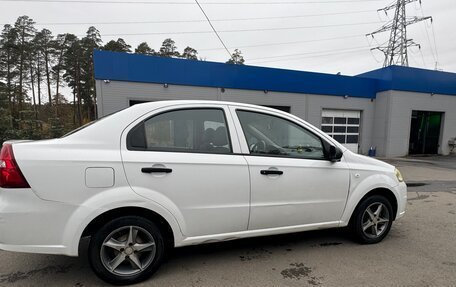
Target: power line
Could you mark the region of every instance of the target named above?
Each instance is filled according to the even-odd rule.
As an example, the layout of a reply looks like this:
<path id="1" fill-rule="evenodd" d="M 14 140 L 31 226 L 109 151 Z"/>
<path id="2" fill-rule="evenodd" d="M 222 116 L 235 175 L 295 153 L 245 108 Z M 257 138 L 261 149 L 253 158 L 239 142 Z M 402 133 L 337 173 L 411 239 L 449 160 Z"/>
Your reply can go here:
<path id="1" fill-rule="evenodd" d="M 410 52 L 411 52 L 410 54 L 413 60 L 416 62 L 417 66 L 421 65 L 420 64 L 418 60 L 413 56 L 419 54 L 423 63 L 423 67 L 426 68 L 427 68 L 427 65 L 424 56 L 422 52 L 422 50 L 420 46 L 417 46 L 418 50 L 416 53 L 411 47 Z"/>
<path id="2" fill-rule="evenodd" d="M 416 65 L 418 68 L 419 64 L 417 60 L 416 60 L 413 54 L 413 53 L 408 54 L 412 57 L 410 57 L 412 60 Z"/>
<path id="3" fill-rule="evenodd" d="M 377 63 L 381 63 L 384 61 L 382 60 L 378 60 L 375 56 L 371 49 L 369 50 L 371 54 L 371 55 L 373 58 Z"/>
<path id="4" fill-rule="evenodd" d="M 439 61 L 438 49 L 437 48 L 435 32 L 434 28 L 433 21 L 431 21 L 431 27 L 433 35 L 434 44 L 435 52 L 435 56 L 434 54 L 430 38 L 428 31 L 428 27 L 425 22 L 424 25 L 424 27 L 428 41 L 428 42 L 430 46 L 431 52 L 435 62 L 435 69 L 438 69 Z M 424 18 L 424 10 L 421 4 L 421 13 Z"/>
<path id="5" fill-rule="evenodd" d="M 275 46 L 282 45 L 286 45 L 299 44 L 306 43 L 321 42 L 326 41 L 343 39 L 358 38 L 365 37 L 361 35 L 351 35 L 349 36 L 335 37 L 329 38 L 325 38 L 312 40 L 296 41 L 287 42 L 269 43 L 268 43 L 249 45 L 236 46 L 235 48 L 243 49 L 243 48 L 264 47 Z M 199 49 L 199 51 L 204 51 L 219 50 L 223 48 L 206 48 L 204 49 Z M 235 47 L 230 47 L 233 48 Z"/>
<path id="6" fill-rule="evenodd" d="M 427 68 L 427 67 L 424 56 L 421 49 L 419 49 L 420 54 L 425 68 Z"/>
<path id="7" fill-rule="evenodd" d="M 35 25 L 117 25 L 140 24 L 158 24 L 181 23 L 197 23 L 206 22 L 206 20 L 192 19 L 187 20 L 167 20 L 145 21 L 122 21 L 100 22 L 43 22 L 35 23 Z M 258 17 L 236 18 L 215 19 L 211 19 L 211 22 L 221 22 L 244 21 L 262 20 L 283 19 L 303 18 L 310 17 L 330 16 L 337 15 L 345 15 L 367 13 L 372 13 L 377 11 L 369 10 L 360 10 L 358 11 L 337 12 L 331 13 L 310 14 L 302 15 L 276 16 L 266 17 Z M 2 23 L 0 25 L 4 25 L 7 23 Z"/>
<path id="8" fill-rule="evenodd" d="M 193 5 L 193 2 L 167 1 L 157 1 L 153 2 L 145 1 L 111 1 L 89 0 L 69 0 L 65 1 L 59 0 L 0 0 L 0 2 L 24 2 L 47 3 L 73 3 L 96 4 L 135 4 L 158 5 Z M 299 5 L 306 4 L 323 4 L 354 3 L 361 4 L 359 3 L 374 2 L 381 2 L 385 0 L 344 0 L 332 1 L 326 0 L 324 1 L 286 1 L 282 2 L 278 1 L 274 2 L 212 2 L 202 2 L 202 4 L 209 5 L 282 5 L 286 4 L 288 5 L 295 4 Z"/>
<path id="9" fill-rule="evenodd" d="M 429 44 L 429 47 L 431 51 L 432 56 L 435 62 L 437 61 L 437 59 L 434 53 L 434 49 L 433 49 L 429 34 L 428 30 L 427 29 L 426 23 L 423 24 L 424 28 L 423 28 L 425 32 L 425 34 Z"/>
<path id="10" fill-rule="evenodd" d="M 374 55 L 372 47 L 371 46 L 373 41 L 374 43 L 374 40 L 377 45 L 378 46 L 382 46 L 386 44 L 384 43 L 385 44 L 381 44 L 375 39 L 377 38 L 372 37 L 372 42 L 371 40 L 370 42 L 368 37 L 366 37 L 366 40 L 370 49 L 369 48 L 370 52 L 370 53 L 373 59 L 378 63 L 380 63 L 384 61 L 382 60 L 378 60 L 376 56 Z"/>
<path id="11" fill-rule="evenodd" d="M 332 52 L 329 52 L 321 54 L 311 54 L 304 56 L 299 57 L 295 57 L 288 59 L 280 59 L 261 61 L 255 61 L 251 64 L 259 64 L 266 63 L 278 62 L 291 61 L 295 61 L 299 59 L 309 58 L 322 57 L 328 56 L 345 54 L 358 52 L 362 51 L 366 51 L 365 47 L 361 48 L 355 48 L 343 50 L 332 50 Z"/>
<path id="12" fill-rule="evenodd" d="M 439 55 L 437 45 L 436 36 L 434 28 L 434 26 L 432 23 L 432 31 L 434 43 L 435 48 L 436 52 L 437 61 L 436 65 L 436 69 L 438 69 L 439 59 Z"/>
<path id="13" fill-rule="evenodd" d="M 220 33 L 245 32 L 273 31 L 290 30 L 308 29 L 321 28 L 339 27 L 350 26 L 354 26 L 374 24 L 378 24 L 380 22 L 362 22 L 358 23 L 352 23 L 338 24 L 326 25 L 304 26 L 290 27 L 268 28 L 244 29 L 223 30 L 217 31 Z M 134 36 L 149 35 L 186 34 L 202 34 L 213 33 L 213 31 L 177 31 L 175 32 L 155 32 L 133 33 L 125 33 L 119 34 L 121 33 L 109 34 L 103 34 L 100 36 Z"/>
<path id="14" fill-rule="evenodd" d="M 267 59 L 279 58 L 290 57 L 294 57 L 304 55 L 308 55 L 324 53 L 332 52 L 336 52 L 348 50 L 357 49 L 367 49 L 367 47 L 363 46 L 357 46 L 359 47 L 355 47 L 344 49 L 334 49 L 321 51 L 309 52 L 293 54 L 280 55 L 276 56 L 270 56 L 264 57 L 247 59 L 250 61 L 253 61 Z"/>
<path id="15" fill-rule="evenodd" d="M 198 0 L 195 0 L 196 3 L 201 11 L 204 15 L 207 20 L 207 21 L 211 27 L 213 31 L 229 55 L 230 58 L 232 58 L 232 54 L 231 53 L 228 49 L 224 42 L 211 22 L 208 16 L 205 12 L 201 5 L 199 4 Z"/>

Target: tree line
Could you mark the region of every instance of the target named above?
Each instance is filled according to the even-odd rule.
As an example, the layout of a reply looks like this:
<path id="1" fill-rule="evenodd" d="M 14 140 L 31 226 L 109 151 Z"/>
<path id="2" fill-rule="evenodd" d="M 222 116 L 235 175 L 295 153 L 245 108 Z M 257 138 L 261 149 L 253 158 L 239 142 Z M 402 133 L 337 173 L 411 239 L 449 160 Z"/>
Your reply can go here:
<path id="1" fill-rule="evenodd" d="M 104 46 L 99 32 L 95 27 L 91 26 L 82 38 L 70 33 L 54 35 L 50 30 L 46 28 L 39 30 L 35 27 L 35 22 L 29 16 L 19 16 L 15 23 L 4 25 L 0 35 L 0 142 L 9 139 L 34 139 L 58 137 L 68 131 L 97 118 L 96 109 L 96 98 L 93 59 L 93 53 L 94 49 L 167 57 L 201 60 L 196 49 L 188 46 L 180 52 L 171 38 L 165 39 L 160 48 L 156 50 L 150 47 L 147 42 L 142 42 L 134 49 L 121 38 L 109 41 Z M 244 64 L 244 60 L 240 51 L 236 49 L 227 63 L 234 64 Z M 63 93 L 63 86 L 69 87 L 70 95 Z"/>

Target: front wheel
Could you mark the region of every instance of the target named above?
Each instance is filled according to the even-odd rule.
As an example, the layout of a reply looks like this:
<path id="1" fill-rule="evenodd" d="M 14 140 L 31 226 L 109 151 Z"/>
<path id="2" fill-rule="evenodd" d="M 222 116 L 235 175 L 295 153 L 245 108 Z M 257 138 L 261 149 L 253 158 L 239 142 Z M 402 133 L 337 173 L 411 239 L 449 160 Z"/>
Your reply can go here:
<path id="1" fill-rule="evenodd" d="M 155 224 L 144 218 L 135 216 L 125 216 L 111 221 L 104 226 L 93 236 L 89 246 L 89 260 L 92 268 L 98 277 L 109 283 L 117 285 L 124 285 L 136 283 L 147 279 L 158 269 L 164 257 L 165 250 L 163 237 L 160 231 Z"/>
<path id="2" fill-rule="evenodd" d="M 390 202 L 384 197 L 379 195 L 375 195 L 367 198 L 362 201 L 355 211 L 351 224 L 351 228 L 356 238 L 360 243 L 367 244 L 372 244 L 377 243 L 383 240 L 389 232 L 391 228 L 393 220 L 393 210 Z"/>

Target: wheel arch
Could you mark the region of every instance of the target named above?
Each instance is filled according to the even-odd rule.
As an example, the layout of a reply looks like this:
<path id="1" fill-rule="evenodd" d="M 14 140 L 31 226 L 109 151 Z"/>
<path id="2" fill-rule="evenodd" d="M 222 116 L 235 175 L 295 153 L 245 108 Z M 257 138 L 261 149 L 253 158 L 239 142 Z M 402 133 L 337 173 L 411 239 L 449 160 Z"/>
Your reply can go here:
<path id="1" fill-rule="evenodd" d="M 365 199 L 375 195 L 383 196 L 384 197 L 390 202 L 393 209 L 393 221 L 396 218 L 398 209 L 398 201 L 393 191 L 387 188 L 383 187 L 379 187 L 371 190 L 364 195 L 357 203 L 355 207 L 351 213 L 349 222 L 351 222 L 353 218 L 353 217 L 357 210 L 360 205 Z"/>
<path id="2" fill-rule="evenodd" d="M 156 224 L 162 233 L 165 240 L 166 248 L 173 248 L 176 240 L 173 230 L 171 226 L 165 218 L 158 213 L 143 207 L 130 206 L 126 207 L 121 207 L 109 210 L 99 215 L 92 220 L 85 228 L 82 233 L 81 239 L 85 237 L 91 236 L 102 226 L 110 221 L 123 216 L 139 216 L 149 220 Z"/>

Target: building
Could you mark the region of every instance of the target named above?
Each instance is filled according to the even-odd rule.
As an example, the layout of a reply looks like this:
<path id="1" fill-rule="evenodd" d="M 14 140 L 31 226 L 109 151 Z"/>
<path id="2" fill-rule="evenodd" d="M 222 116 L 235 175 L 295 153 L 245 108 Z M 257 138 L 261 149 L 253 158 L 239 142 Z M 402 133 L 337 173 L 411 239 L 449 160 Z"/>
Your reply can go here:
<path id="1" fill-rule="evenodd" d="M 300 117 L 323 130 L 345 145 L 351 150 L 366 155 L 371 147 L 375 147 L 378 156 L 404 156 L 410 154 L 449 154 L 451 150 L 450 140 L 456 137 L 456 73 L 452 73 L 397 66 L 393 66 L 376 70 L 355 76 L 348 76 L 278 69 L 159 57 L 102 51 L 95 51 L 94 58 L 98 115 L 103 116 L 141 102 L 150 101 L 178 99 L 197 99 L 242 102 L 272 107 L 289 112 Z"/>

